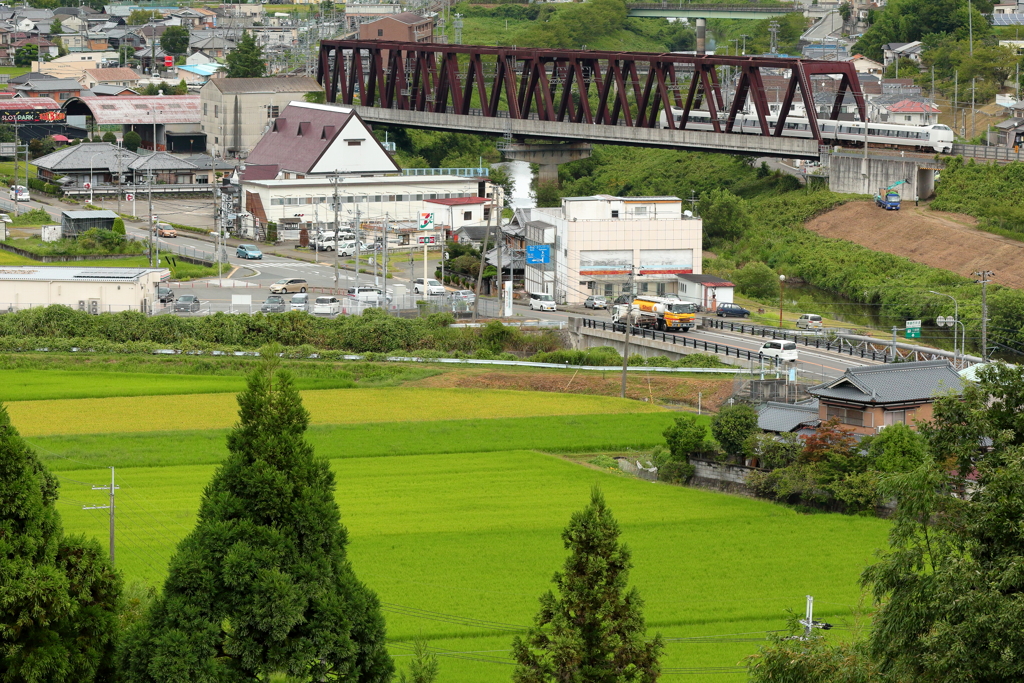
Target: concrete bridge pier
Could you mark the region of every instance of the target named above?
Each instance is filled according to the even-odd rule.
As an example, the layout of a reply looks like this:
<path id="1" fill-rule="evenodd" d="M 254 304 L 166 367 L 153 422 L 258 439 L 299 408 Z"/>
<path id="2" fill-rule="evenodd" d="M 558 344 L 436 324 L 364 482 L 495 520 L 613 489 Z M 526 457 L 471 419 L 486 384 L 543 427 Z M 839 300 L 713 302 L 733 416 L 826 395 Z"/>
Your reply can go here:
<path id="1" fill-rule="evenodd" d="M 590 157 L 592 150 L 590 143 L 523 144 L 519 143 L 511 143 L 503 146 L 502 151 L 507 159 L 525 161 L 539 166 L 538 183 L 558 183 L 558 165 Z"/>
<path id="2" fill-rule="evenodd" d="M 695 21 L 696 43 L 695 50 L 698 55 L 703 55 L 706 51 L 706 19 L 702 18 L 696 18 Z"/>
<path id="3" fill-rule="evenodd" d="M 936 172 L 942 169 L 939 163 L 929 159 L 882 156 L 869 156 L 866 160 L 862 155 L 852 154 L 832 154 L 829 160 L 829 188 L 835 192 L 873 195 L 881 188 L 885 188 L 902 180 L 907 181 L 895 189 L 905 201 L 930 198 L 934 193 Z"/>

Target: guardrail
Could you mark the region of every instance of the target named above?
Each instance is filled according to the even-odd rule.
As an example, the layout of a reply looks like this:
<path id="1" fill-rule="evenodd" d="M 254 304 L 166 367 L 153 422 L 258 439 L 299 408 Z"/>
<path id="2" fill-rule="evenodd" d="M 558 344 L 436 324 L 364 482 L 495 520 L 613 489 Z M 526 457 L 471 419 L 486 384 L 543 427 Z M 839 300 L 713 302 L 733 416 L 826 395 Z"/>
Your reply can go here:
<path id="1" fill-rule="evenodd" d="M 893 356 L 888 352 L 880 352 L 860 346 L 856 347 L 845 343 L 843 339 L 832 340 L 821 336 L 802 333 L 793 333 L 775 328 L 747 323 L 736 323 L 715 318 L 701 317 L 701 325 L 706 328 L 721 329 L 766 338 L 788 340 L 805 346 L 845 355 L 886 363 L 893 363 Z M 883 340 L 878 340 L 877 344 L 886 344 Z"/>
<path id="2" fill-rule="evenodd" d="M 148 196 L 149 186 L 145 185 L 130 186 L 102 185 L 89 189 L 78 186 L 63 187 L 63 195 L 70 197 L 87 197 L 96 195 L 111 196 L 120 193 L 126 194 L 131 193 L 139 197 Z M 153 195 L 168 194 L 197 193 L 213 193 L 213 185 L 207 184 L 153 184 Z"/>
<path id="3" fill-rule="evenodd" d="M 750 361 L 766 361 L 773 362 L 777 359 L 766 357 L 760 353 L 694 338 L 639 327 L 631 326 L 631 336 L 687 347 L 708 352 Z M 586 318 L 582 318 L 583 327 L 608 331 L 625 333 L 626 325 L 619 323 L 612 323 Z"/>

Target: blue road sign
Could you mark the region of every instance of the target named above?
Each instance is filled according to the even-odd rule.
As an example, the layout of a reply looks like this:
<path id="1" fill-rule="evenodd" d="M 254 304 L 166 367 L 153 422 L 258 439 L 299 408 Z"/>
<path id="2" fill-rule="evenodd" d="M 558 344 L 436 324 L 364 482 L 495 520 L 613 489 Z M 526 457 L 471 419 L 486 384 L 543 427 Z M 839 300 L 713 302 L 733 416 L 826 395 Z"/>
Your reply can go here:
<path id="1" fill-rule="evenodd" d="M 526 247 L 526 264 L 546 264 L 550 263 L 550 258 L 551 248 L 547 245 L 532 245 Z"/>

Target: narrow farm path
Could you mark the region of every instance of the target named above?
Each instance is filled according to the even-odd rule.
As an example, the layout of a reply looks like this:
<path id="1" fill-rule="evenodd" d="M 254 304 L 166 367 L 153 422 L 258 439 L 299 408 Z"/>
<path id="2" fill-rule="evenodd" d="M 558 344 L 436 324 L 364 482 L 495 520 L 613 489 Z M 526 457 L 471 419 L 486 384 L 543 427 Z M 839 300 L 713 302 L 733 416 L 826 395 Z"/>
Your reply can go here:
<path id="1" fill-rule="evenodd" d="M 924 206 L 915 207 L 912 202 L 904 204 L 900 211 L 885 211 L 867 200 L 845 204 L 808 222 L 805 227 L 823 236 L 847 240 L 874 250 L 905 257 L 917 262 L 944 269 L 969 278 L 974 271 L 985 269 L 995 271 L 998 284 L 1024 290 L 1024 243 L 976 229 L 977 220 L 967 215 L 934 211 Z"/>

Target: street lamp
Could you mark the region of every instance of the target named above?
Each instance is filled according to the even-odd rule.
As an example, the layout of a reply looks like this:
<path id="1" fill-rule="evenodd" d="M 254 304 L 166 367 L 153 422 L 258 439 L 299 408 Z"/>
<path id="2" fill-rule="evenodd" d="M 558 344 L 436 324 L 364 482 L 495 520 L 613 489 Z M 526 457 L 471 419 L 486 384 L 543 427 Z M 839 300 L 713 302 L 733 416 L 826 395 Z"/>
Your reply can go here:
<path id="1" fill-rule="evenodd" d="M 954 333 L 954 360 L 955 362 L 958 356 L 957 351 L 957 341 L 956 337 L 957 333 L 956 324 L 959 323 L 963 331 L 962 334 L 962 341 L 960 345 L 960 354 L 963 355 L 965 350 L 965 325 L 960 321 L 958 311 L 958 301 L 951 295 L 931 290 L 929 290 L 930 293 L 949 298 L 954 302 L 954 320 L 952 325 Z"/>
<path id="2" fill-rule="evenodd" d="M 784 283 L 787 277 L 783 274 L 779 274 L 780 290 L 780 300 L 779 323 L 779 327 L 781 331 L 783 324 L 783 299 Z"/>
<path id="3" fill-rule="evenodd" d="M 748 37 L 750 37 L 746 34 L 741 34 L 740 38 L 742 39 L 742 55 L 745 56 L 745 42 Z"/>

